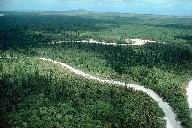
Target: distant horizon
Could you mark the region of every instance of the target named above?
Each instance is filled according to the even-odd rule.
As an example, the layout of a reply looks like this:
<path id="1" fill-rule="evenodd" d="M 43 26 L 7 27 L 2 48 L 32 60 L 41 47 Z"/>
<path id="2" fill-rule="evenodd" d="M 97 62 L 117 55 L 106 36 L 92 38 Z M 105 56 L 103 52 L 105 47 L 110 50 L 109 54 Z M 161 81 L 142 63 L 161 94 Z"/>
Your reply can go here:
<path id="1" fill-rule="evenodd" d="M 122 13 L 143 14 L 165 15 L 170 16 L 192 16 L 192 0 L 181 0 L 183 1 L 177 0 L 29 0 L 0 0 L 0 10 L 9 11 L 68 11 L 73 10 L 84 9 L 88 11 L 101 12 L 107 12 Z"/>
<path id="2" fill-rule="evenodd" d="M 107 12 L 97 11 L 85 10 L 84 8 L 85 12 L 89 12 L 92 13 L 90 12 L 97 13 L 113 13 L 122 14 L 126 14 L 141 15 L 152 15 L 156 16 L 154 15 L 159 16 L 166 16 L 181 17 L 192 17 L 192 15 L 170 15 L 166 14 L 168 15 L 164 14 L 159 14 L 145 13 L 136 13 L 122 12 Z M 74 11 L 78 11 L 81 9 L 78 9 L 74 10 L 0 10 L 0 12 L 36 12 L 34 13 L 39 12 L 67 12 Z"/>

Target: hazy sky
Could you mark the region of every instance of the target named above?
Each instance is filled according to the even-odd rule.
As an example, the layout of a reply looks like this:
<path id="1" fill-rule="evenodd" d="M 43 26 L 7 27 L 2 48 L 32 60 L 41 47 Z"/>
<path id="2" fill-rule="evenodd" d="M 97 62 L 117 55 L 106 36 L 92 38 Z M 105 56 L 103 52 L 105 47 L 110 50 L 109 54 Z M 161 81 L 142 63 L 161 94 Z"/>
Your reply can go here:
<path id="1" fill-rule="evenodd" d="M 0 0 L 0 10 L 46 10 L 53 11 L 51 10 L 58 11 L 75 10 L 80 9 L 84 9 L 89 11 L 108 12 L 118 12 L 131 13 L 152 14 L 173 15 L 177 15 L 192 16 L 192 0 Z"/>

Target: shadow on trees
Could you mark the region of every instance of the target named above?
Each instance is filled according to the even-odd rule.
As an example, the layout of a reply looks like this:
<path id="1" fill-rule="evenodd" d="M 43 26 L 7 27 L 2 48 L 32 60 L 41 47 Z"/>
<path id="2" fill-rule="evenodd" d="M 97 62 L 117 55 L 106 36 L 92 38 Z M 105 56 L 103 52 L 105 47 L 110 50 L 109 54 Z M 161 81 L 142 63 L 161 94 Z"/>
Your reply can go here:
<path id="1" fill-rule="evenodd" d="M 188 44 L 192 45 L 192 35 L 182 35 L 178 36 L 175 36 L 176 39 L 181 39 L 186 40 Z"/>
<path id="2" fill-rule="evenodd" d="M 166 28 L 171 28 L 185 30 L 191 30 L 192 29 L 192 25 L 180 24 L 150 24 L 149 26 L 159 27 Z"/>
<path id="3" fill-rule="evenodd" d="M 84 32 L 93 32 L 102 31 L 106 29 L 108 29 L 107 25 L 111 25 L 114 27 L 117 25 L 113 25 L 113 20 L 105 18 L 93 18 L 89 16 L 82 16 L 74 15 L 76 16 L 68 15 L 62 15 L 64 14 L 59 15 L 53 14 L 55 15 L 49 14 L 49 15 L 37 13 L 24 13 L 10 12 L 5 15 L 5 16 L 1 18 L 0 23 L 1 24 L 0 29 L 0 47 L 1 49 L 5 49 L 19 47 L 24 48 L 30 46 L 34 46 L 52 41 L 54 35 L 66 34 L 66 32 L 70 33 L 75 32 L 75 33 Z M 99 25 L 102 21 L 103 26 L 99 26 Z M 74 37 L 70 37 L 68 38 L 73 38 L 74 40 Z"/>
<path id="4" fill-rule="evenodd" d="M 112 67 L 118 74 L 122 74 L 126 68 L 128 68 L 138 66 L 144 66 L 150 68 L 154 67 L 158 67 L 160 68 L 164 66 L 165 66 L 173 70 L 177 70 L 179 71 L 179 69 L 175 69 L 175 65 L 177 67 L 182 67 L 181 71 L 182 70 L 189 67 L 184 67 L 191 62 L 192 58 L 192 53 L 190 49 L 178 46 L 169 45 L 161 44 L 149 44 L 142 46 L 128 46 L 124 47 L 120 46 L 113 46 L 97 44 L 71 43 L 66 43 L 62 45 L 64 46 L 63 47 L 67 46 L 68 49 L 77 49 L 81 51 L 83 50 L 84 51 L 89 52 L 93 51 L 98 53 L 101 54 L 104 59 L 107 60 L 108 66 Z"/>
<path id="5" fill-rule="evenodd" d="M 0 48 L 5 50 L 11 48 L 15 49 L 20 48 L 24 48 L 26 53 L 32 55 L 37 55 L 36 51 L 30 51 L 30 48 L 39 47 L 45 47 L 46 43 L 53 41 L 53 34 L 58 34 L 67 31 L 82 31 L 91 32 L 100 31 L 108 29 L 107 24 L 115 25 L 114 23 L 120 23 L 120 21 L 118 22 L 119 16 L 106 18 L 93 18 L 90 16 L 74 15 L 76 16 L 68 15 L 43 15 L 39 13 L 9 13 L 0 19 L 0 23 L 2 24 L 0 27 Z M 93 51 L 100 53 L 107 61 L 110 66 L 117 72 L 121 74 L 126 67 L 133 67 L 137 65 L 143 65 L 149 67 L 151 67 L 164 64 L 165 65 L 175 64 L 180 65 L 184 64 L 186 62 L 190 62 L 192 54 L 188 48 L 184 48 L 179 46 L 166 45 L 162 44 L 148 44 L 140 47 L 136 46 L 129 46 L 125 47 L 119 46 L 110 46 L 94 44 L 67 43 L 66 43 L 69 47 L 67 48 L 83 50 L 90 52 Z M 186 29 L 191 29 L 192 26 L 180 24 L 165 24 L 159 25 L 159 24 L 155 27 L 166 27 Z M 135 17 L 131 18 L 126 18 L 122 19 L 123 22 L 128 21 L 132 21 Z M 176 37 L 178 38 L 182 38 L 187 40 L 191 40 L 191 36 L 186 36 L 184 37 Z M 98 26 L 102 22 L 103 26 Z M 137 16 L 135 20 L 139 20 Z M 119 27 L 117 25 L 113 27 Z M 34 32 L 31 34 L 29 33 Z"/>

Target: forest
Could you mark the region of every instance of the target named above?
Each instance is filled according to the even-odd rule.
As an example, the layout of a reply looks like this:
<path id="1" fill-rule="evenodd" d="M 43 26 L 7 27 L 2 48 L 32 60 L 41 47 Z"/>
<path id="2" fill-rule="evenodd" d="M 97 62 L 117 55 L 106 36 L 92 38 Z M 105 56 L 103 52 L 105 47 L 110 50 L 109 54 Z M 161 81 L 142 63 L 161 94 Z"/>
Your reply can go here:
<path id="1" fill-rule="evenodd" d="M 1 72 L 2 81 L 1 94 L 4 97 L 1 102 L 1 112 L 8 113 L 8 116 L 0 116 L 7 120 L 8 127 L 123 127 L 151 127 L 155 126 L 161 128 L 166 124 L 159 117 L 163 117 L 163 112 L 158 107 L 157 103 L 149 98 L 146 94 L 123 87 L 114 87 L 110 85 L 99 83 L 95 81 L 91 81 L 73 74 L 57 65 L 47 63 L 34 59 L 19 58 L 17 59 L 8 59 L 10 60 L 3 59 L 3 65 L 0 65 L 4 72 Z M 146 108 L 149 111 L 145 111 Z"/>
<path id="2" fill-rule="evenodd" d="M 53 13 L 47 12 L 38 13 L 10 12 L 3 12 L 4 16 L 0 18 L 0 91 L 1 97 L 0 102 L 1 116 L 1 127 L 43 127 L 47 126 L 54 127 L 150 127 L 165 127 L 164 114 L 158 106 L 157 103 L 144 93 L 123 87 L 118 87 L 89 80 L 76 75 L 58 65 L 40 61 L 35 58 L 40 57 L 44 57 L 63 62 L 83 71 L 98 77 L 124 81 L 128 83 L 137 83 L 153 90 L 167 102 L 172 107 L 183 127 L 188 128 L 192 127 L 192 119 L 188 106 L 186 94 L 186 87 L 192 75 L 192 26 L 191 17 L 182 17 L 147 15 L 137 15 L 109 13 L 73 14 L 64 14 L 57 12 Z M 76 42 L 79 41 L 93 39 L 100 41 L 110 42 L 123 43 L 125 39 L 132 39 L 132 38 L 156 40 L 158 43 L 149 43 L 142 46 L 117 46 Z M 59 44 L 51 44 L 57 41 L 69 41 Z M 11 56 L 11 59 L 6 58 Z"/>

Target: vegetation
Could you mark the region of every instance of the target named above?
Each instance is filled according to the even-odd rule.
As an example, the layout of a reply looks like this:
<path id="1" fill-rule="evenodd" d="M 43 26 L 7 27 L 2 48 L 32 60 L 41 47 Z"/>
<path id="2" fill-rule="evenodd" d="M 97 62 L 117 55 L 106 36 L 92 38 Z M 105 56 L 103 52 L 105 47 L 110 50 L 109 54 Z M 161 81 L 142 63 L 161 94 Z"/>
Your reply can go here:
<path id="1" fill-rule="evenodd" d="M 20 59 L 1 59 L 1 69 L 0 76 L 1 88 L 0 93 L 2 97 L 0 101 L 1 115 L 1 127 L 78 127 L 119 127 L 123 128 L 132 127 L 138 128 L 139 127 L 155 127 L 160 128 L 165 127 L 165 123 L 163 120 L 163 112 L 159 108 L 156 102 L 151 99 L 147 94 L 124 87 L 115 87 L 108 84 L 104 84 L 91 80 L 86 79 L 75 75 L 66 69 L 58 65 L 53 64 L 34 59 L 18 58 Z"/>
<path id="2" fill-rule="evenodd" d="M 190 119 L 188 105 L 186 98 L 185 91 L 189 79 L 191 75 L 190 58 L 192 56 L 190 50 L 187 48 L 180 48 L 162 44 L 163 45 L 152 44 L 141 47 L 136 47 L 106 46 L 94 44 L 68 43 L 55 45 L 54 44 L 54 48 L 45 48 L 44 50 L 40 49 L 38 53 L 42 56 L 48 57 L 57 60 L 66 62 L 77 67 L 78 68 L 83 69 L 87 72 L 94 74 L 96 74 L 101 77 L 105 77 L 127 81 L 133 80 L 143 85 L 152 89 L 165 99 L 174 109 L 177 113 L 180 120 L 187 119 L 186 124 Z"/>
<path id="3" fill-rule="evenodd" d="M 176 113 L 183 126 L 187 128 L 192 127 L 188 104 L 185 96 L 187 83 L 192 74 L 191 62 L 192 58 L 192 47 L 191 41 L 192 25 L 190 17 L 175 17 L 139 15 L 119 14 L 107 14 L 103 13 L 99 14 L 70 15 L 59 13 L 50 13 L 46 12 L 42 13 L 24 13 L 4 12 L 5 14 L 0 20 L 0 56 L 35 56 L 48 57 L 57 60 L 66 62 L 75 67 L 97 76 L 122 80 L 129 82 L 131 81 L 137 82 L 155 91 L 169 103 Z M 126 39 L 130 39 L 131 38 L 137 38 L 155 40 L 161 43 L 152 43 L 141 46 L 109 46 L 97 44 L 88 44 L 74 42 L 76 41 L 88 39 L 94 39 L 100 41 L 113 42 L 122 43 Z M 60 44 L 51 44 L 52 41 L 63 41 L 61 40 L 70 41 Z M 56 78 L 58 74 L 55 74 L 54 78 L 56 83 L 60 81 Z M 2 64 L 5 65 L 6 61 L 2 61 Z M 135 96 L 135 92 L 129 94 Z M 54 109 L 60 109 L 57 105 Z M 11 71 L 7 74 L 13 75 Z M 43 82 L 38 84 L 43 86 Z M 52 86 L 51 84 L 47 84 L 47 86 Z M 130 101 L 122 101 L 126 103 Z M 105 125 L 109 127 L 113 125 Z M 107 85 L 105 90 L 108 90 Z"/>

